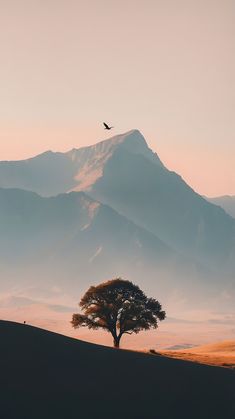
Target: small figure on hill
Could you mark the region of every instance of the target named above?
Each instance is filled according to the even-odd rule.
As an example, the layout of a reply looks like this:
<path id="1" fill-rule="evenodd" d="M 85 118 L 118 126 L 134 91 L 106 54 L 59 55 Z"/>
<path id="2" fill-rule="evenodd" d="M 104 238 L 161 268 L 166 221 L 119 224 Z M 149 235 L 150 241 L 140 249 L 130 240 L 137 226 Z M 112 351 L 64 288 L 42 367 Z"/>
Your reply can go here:
<path id="1" fill-rule="evenodd" d="M 24 319 L 24 324 L 26 324 L 26 321 Z"/>
<path id="2" fill-rule="evenodd" d="M 158 327 L 158 321 L 165 320 L 166 314 L 159 302 L 153 298 L 148 298 L 138 286 L 129 281 L 118 278 L 100 284 L 96 286 L 91 286 L 82 298 L 79 304 L 85 314 L 73 314 L 71 323 L 74 328 L 87 327 L 90 329 L 104 329 L 112 334 L 114 347 L 119 348 L 120 341 L 123 334 L 129 334 L 138 333 L 142 330 L 147 330 Z"/>

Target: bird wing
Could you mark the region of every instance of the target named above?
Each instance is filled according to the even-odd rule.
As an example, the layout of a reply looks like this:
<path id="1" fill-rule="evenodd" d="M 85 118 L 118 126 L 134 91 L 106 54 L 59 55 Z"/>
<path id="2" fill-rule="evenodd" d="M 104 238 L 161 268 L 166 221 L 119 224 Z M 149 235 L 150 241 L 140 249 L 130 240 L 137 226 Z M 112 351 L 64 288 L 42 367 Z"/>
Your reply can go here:
<path id="1" fill-rule="evenodd" d="M 103 124 L 105 127 L 106 128 L 108 129 L 109 127 L 104 121 Z"/>

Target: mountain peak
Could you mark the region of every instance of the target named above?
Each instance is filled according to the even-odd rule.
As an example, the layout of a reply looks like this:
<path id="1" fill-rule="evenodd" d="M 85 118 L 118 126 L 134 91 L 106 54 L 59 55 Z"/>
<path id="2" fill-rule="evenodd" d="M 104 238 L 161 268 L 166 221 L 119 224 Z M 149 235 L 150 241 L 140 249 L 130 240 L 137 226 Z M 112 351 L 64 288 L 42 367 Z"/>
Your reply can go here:
<path id="1" fill-rule="evenodd" d="M 125 133 L 114 136 L 107 140 L 105 141 L 110 141 L 114 144 L 123 144 L 129 146 L 127 147 L 132 149 L 138 147 L 138 149 L 148 148 L 147 142 L 146 141 L 144 137 L 139 130 L 135 129 L 134 129 Z"/>
<path id="2" fill-rule="evenodd" d="M 112 141 L 125 148 L 126 150 L 131 152 L 135 154 L 140 154 L 151 161 L 160 165 L 163 166 L 163 165 L 157 154 L 158 153 L 155 153 L 149 148 L 147 143 L 144 137 L 140 131 L 136 129 L 134 129 L 122 134 L 118 135 L 106 141 Z"/>
<path id="3" fill-rule="evenodd" d="M 87 146 L 77 149 L 73 149 L 66 153 L 69 158 L 73 161 L 81 162 L 84 158 L 88 158 L 96 161 L 101 159 L 106 162 L 116 150 L 121 148 L 126 150 L 134 154 L 139 154 L 150 160 L 155 163 L 163 166 L 157 154 L 152 151 L 149 147 L 144 137 L 139 130 L 133 129 L 123 134 L 118 134 L 107 139 L 101 141 L 93 145 Z"/>
<path id="4" fill-rule="evenodd" d="M 79 148 L 74 148 L 66 153 L 70 158 L 75 159 L 78 154 L 90 154 L 100 152 L 103 154 L 105 152 L 111 152 L 115 150 L 118 146 L 122 145 L 126 146 L 131 149 L 132 148 L 136 149 L 136 145 L 138 144 L 138 148 L 149 148 L 142 134 L 136 128 L 125 133 L 115 135 L 107 139 L 98 142 L 92 145 L 87 146 Z"/>
<path id="5" fill-rule="evenodd" d="M 74 148 L 69 151 L 64 153 L 47 151 L 33 158 L 24 161 L 4 163 L 0 163 L 0 187 L 14 187 L 34 191 L 44 196 L 50 196 L 55 195 L 61 192 L 89 190 L 96 181 L 103 175 L 106 164 L 118 155 L 120 155 L 121 160 L 137 156 L 153 163 L 159 166 L 164 167 L 157 155 L 149 148 L 145 139 L 139 130 L 133 129 L 127 132 L 113 136 L 110 138 L 89 146 L 83 147 L 78 149 Z"/>
<path id="6" fill-rule="evenodd" d="M 140 155 L 157 165 L 164 167 L 158 156 L 149 148 L 145 139 L 141 133 L 136 128 L 125 133 L 116 135 L 110 138 L 89 146 L 78 149 L 72 149 L 66 154 L 69 158 L 78 169 L 75 177 L 75 181 L 77 184 L 73 190 L 79 191 L 88 189 L 102 176 L 106 163 L 113 157 L 116 152 L 129 153 L 133 155 Z"/>

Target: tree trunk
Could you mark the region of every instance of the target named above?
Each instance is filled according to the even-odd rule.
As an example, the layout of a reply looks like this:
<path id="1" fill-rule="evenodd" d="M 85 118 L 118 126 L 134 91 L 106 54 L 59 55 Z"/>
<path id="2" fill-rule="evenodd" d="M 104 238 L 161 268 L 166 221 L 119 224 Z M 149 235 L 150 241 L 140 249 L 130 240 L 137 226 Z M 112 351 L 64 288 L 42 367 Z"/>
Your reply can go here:
<path id="1" fill-rule="evenodd" d="M 113 342 L 113 344 L 115 348 L 119 348 L 119 345 L 121 336 L 116 336 L 118 337 L 114 337 Z"/>

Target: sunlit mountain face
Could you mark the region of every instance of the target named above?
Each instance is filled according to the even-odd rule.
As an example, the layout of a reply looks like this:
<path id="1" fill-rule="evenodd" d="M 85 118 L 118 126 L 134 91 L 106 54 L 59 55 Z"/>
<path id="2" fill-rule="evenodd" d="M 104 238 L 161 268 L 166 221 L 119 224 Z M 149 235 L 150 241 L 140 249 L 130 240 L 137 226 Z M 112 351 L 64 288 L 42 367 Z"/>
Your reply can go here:
<path id="1" fill-rule="evenodd" d="M 168 170 L 157 155 L 150 150 L 144 138 L 139 131 L 133 130 L 122 135 L 118 135 L 89 147 L 71 150 L 66 153 L 54 153 L 49 151 L 30 159 L 21 161 L 0 162 L 0 231 L 1 293 L 17 295 L 23 298 L 34 298 L 51 303 L 66 297 L 69 301 L 79 300 L 81 293 L 89 286 L 105 279 L 120 276 L 132 280 L 167 304 L 170 312 L 180 305 L 186 307 L 208 307 L 212 310 L 227 309 L 234 304 L 235 286 L 235 220 L 219 206 L 209 202 L 197 193 L 177 174 Z M 61 290 L 51 297 L 51 289 Z M 44 289 L 43 297 L 38 291 Z"/>
<path id="2" fill-rule="evenodd" d="M 45 197 L 52 196 L 74 190 L 88 190 L 96 183 L 99 178 L 103 176 L 106 165 L 116 152 L 123 150 L 132 154 L 137 154 L 142 156 L 158 165 L 163 166 L 158 156 L 149 149 L 143 136 L 136 129 L 125 134 L 116 136 L 108 140 L 103 141 L 91 146 L 71 150 L 65 153 L 61 153 L 48 151 L 30 159 L 19 161 L 6 161 L 0 162 L 0 187 L 7 188 L 18 188 L 33 191 Z"/>

